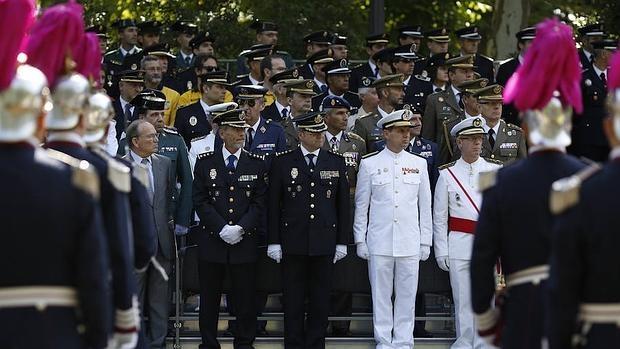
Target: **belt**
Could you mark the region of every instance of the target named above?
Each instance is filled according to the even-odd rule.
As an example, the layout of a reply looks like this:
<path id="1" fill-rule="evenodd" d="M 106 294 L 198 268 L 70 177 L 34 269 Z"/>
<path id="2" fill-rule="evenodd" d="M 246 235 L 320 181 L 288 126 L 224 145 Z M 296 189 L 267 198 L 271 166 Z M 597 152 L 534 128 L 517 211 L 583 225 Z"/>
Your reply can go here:
<path id="1" fill-rule="evenodd" d="M 449 231 L 456 231 L 465 233 L 474 234 L 475 232 L 477 221 L 470 220 L 461 218 L 455 217 L 450 216 L 448 221 Z"/>
<path id="2" fill-rule="evenodd" d="M 615 324 L 620 327 L 620 303 L 585 303 L 580 305 L 579 310 L 579 320 L 591 324 Z"/>
<path id="3" fill-rule="evenodd" d="M 74 288 L 61 286 L 24 286 L 22 287 L 8 287 L 0 288 L 0 308 L 33 307 L 43 311 L 47 306 L 74 307 L 78 306 L 77 292 Z"/>
<path id="4" fill-rule="evenodd" d="M 538 285 L 542 281 L 547 279 L 549 275 L 549 265 L 540 265 L 518 271 L 511 274 L 506 277 L 506 284 L 507 288 L 508 288 L 524 284 L 530 284 Z"/>

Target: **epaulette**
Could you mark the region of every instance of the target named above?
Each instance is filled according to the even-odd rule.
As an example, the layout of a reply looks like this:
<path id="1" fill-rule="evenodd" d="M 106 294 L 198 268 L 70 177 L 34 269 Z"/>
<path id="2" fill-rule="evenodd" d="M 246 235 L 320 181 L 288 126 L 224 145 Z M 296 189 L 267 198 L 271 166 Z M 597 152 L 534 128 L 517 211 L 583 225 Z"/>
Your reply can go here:
<path id="1" fill-rule="evenodd" d="M 164 126 L 163 131 L 167 133 L 174 134 L 178 134 L 178 132 L 176 128 L 169 126 Z"/>
<path id="2" fill-rule="evenodd" d="M 492 187 L 496 184 L 497 170 L 494 170 L 490 171 L 480 172 L 479 177 L 478 186 L 478 190 L 482 192 Z"/>
<path id="3" fill-rule="evenodd" d="M 176 73 L 177 75 L 185 72 L 193 68 L 189 67 L 187 68 L 180 68 L 176 69 Z"/>
<path id="4" fill-rule="evenodd" d="M 350 138 L 355 139 L 360 141 L 365 142 L 363 138 L 355 133 L 353 132 L 347 132 L 347 136 Z"/>
<path id="5" fill-rule="evenodd" d="M 362 62 L 361 64 L 353 65 L 348 68 L 351 70 L 355 70 L 360 68 L 363 64 Z"/>
<path id="6" fill-rule="evenodd" d="M 367 154 L 363 156 L 362 155 L 362 159 L 368 158 L 373 156 L 379 154 L 379 151 L 374 151 L 376 152 L 372 152 Z"/>
<path id="7" fill-rule="evenodd" d="M 275 155 L 278 156 L 284 155 L 290 153 L 294 151 L 294 149 L 290 149 L 282 152 L 276 152 Z"/>
<path id="8" fill-rule="evenodd" d="M 92 165 L 87 161 L 83 160 L 79 160 L 61 152 L 50 149 L 46 149 L 47 155 L 54 159 L 66 164 L 72 168 L 72 184 L 78 188 L 91 195 L 96 199 L 99 199 L 100 189 L 100 185 L 99 178 Z"/>
<path id="9" fill-rule="evenodd" d="M 98 148 L 93 148 L 92 151 L 107 162 L 108 167 L 108 171 L 107 175 L 108 179 L 112 184 L 115 189 L 120 192 L 127 193 L 131 192 L 131 170 L 124 164 L 117 160 L 112 157 L 104 151 Z"/>
<path id="10" fill-rule="evenodd" d="M 430 82 L 431 80 L 431 78 L 427 76 L 423 76 L 423 75 L 418 74 L 414 76 L 417 79 L 423 81 Z"/>
<path id="11" fill-rule="evenodd" d="M 452 161 L 454 162 L 447 163 L 438 167 L 438 170 L 442 170 L 453 166 L 456 164 L 456 161 Z"/>
<path id="12" fill-rule="evenodd" d="M 212 151 L 207 151 L 209 152 L 204 152 L 197 155 L 197 159 L 202 159 L 210 156 L 214 154 L 214 152 Z"/>
<path id="13" fill-rule="evenodd" d="M 119 49 L 116 49 L 109 51 L 104 54 L 104 57 L 107 56 L 115 54 L 119 51 Z"/>
<path id="14" fill-rule="evenodd" d="M 265 156 L 263 155 L 250 152 L 244 149 L 241 150 L 251 158 L 262 160 L 265 160 Z"/>
<path id="15" fill-rule="evenodd" d="M 484 157 L 482 158 L 488 162 L 501 165 L 505 165 L 504 164 L 502 161 L 495 159 Z"/>
<path id="16" fill-rule="evenodd" d="M 415 152 L 408 151 L 406 151 L 410 154 L 421 158 L 425 160 L 426 161 L 427 161 L 425 157 L 419 154 L 413 153 Z"/>
<path id="17" fill-rule="evenodd" d="M 276 53 L 282 55 L 290 55 L 287 51 L 279 50 L 277 50 Z"/>
<path id="18" fill-rule="evenodd" d="M 523 132 L 523 129 L 518 126 L 515 125 L 510 123 L 507 123 L 506 125 L 507 127 L 518 131 Z"/>
<path id="19" fill-rule="evenodd" d="M 494 61 L 493 59 L 489 57 L 482 54 L 478 54 L 478 52 L 476 55 L 488 60 L 492 62 Z"/>
<path id="20" fill-rule="evenodd" d="M 249 74 L 243 74 L 242 75 L 238 75 L 237 74 L 236 79 L 242 79 L 249 76 Z"/>
<path id="21" fill-rule="evenodd" d="M 199 140 L 206 138 L 209 135 L 204 135 L 199 137 L 193 138 L 189 141 L 191 142 L 189 143 L 192 143 Z"/>
<path id="22" fill-rule="evenodd" d="M 132 175 L 146 188 L 150 188 L 150 180 L 149 173 L 147 167 L 139 163 L 134 163 L 133 168 Z"/>
<path id="23" fill-rule="evenodd" d="M 370 112 L 368 113 L 367 113 L 363 115 L 357 117 L 357 120 L 362 119 L 369 116 L 375 114 L 371 112 Z"/>
<path id="24" fill-rule="evenodd" d="M 344 154 L 341 153 L 337 151 L 330 148 L 328 151 L 331 153 L 336 155 L 340 157 L 344 157 Z"/>
<path id="25" fill-rule="evenodd" d="M 580 198 L 580 188 L 583 181 L 597 172 L 603 167 L 597 163 L 594 163 L 589 166 L 576 173 L 571 176 L 557 180 L 552 185 L 549 201 L 550 209 L 553 214 L 559 214 L 578 203 Z"/>

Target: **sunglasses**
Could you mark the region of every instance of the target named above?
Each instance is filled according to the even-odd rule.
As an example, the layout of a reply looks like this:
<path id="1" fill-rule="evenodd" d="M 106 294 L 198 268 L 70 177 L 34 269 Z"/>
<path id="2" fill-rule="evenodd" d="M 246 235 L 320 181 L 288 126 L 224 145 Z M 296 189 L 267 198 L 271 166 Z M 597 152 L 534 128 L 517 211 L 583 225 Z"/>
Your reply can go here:
<path id="1" fill-rule="evenodd" d="M 205 71 L 209 72 L 217 71 L 217 66 L 203 66 L 203 70 L 207 70 Z"/>

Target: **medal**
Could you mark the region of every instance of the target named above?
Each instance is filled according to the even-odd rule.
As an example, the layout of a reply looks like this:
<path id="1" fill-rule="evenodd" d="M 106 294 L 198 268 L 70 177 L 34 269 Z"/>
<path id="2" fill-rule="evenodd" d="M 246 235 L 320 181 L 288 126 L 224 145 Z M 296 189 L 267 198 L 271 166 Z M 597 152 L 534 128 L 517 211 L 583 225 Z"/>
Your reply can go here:
<path id="1" fill-rule="evenodd" d="M 327 190 L 326 192 L 326 196 L 328 199 L 331 198 L 331 190 Z"/>
<path id="2" fill-rule="evenodd" d="M 209 174 L 211 179 L 213 180 L 216 179 L 217 175 L 217 173 L 216 169 L 211 169 Z"/>
<path id="3" fill-rule="evenodd" d="M 298 192 L 301 192 L 302 190 L 302 186 L 300 185 L 299 184 L 296 188 Z"/>
<path id="4" fill-rule="evenodd" d="M 296 179 L 298 175 L 298 169 L 296 168 L 292 168 L 291 171 L 291 175 L 292 179 Z"/>

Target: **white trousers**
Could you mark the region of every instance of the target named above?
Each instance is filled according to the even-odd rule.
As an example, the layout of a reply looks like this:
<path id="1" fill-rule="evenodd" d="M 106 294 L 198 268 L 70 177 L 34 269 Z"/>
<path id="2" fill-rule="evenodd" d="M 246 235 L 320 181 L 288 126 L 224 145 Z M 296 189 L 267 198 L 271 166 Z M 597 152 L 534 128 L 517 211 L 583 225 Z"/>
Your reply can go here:
<path id="1" fill-rule="evenodd" d="M 490 348 L 478 334 L 475 322 L 475 317 L 471 305 L 470 261 L 459 259 L 449 259 L 449 274 L 455 308 L 455 316 L 456 340 L 450 349 L 473 349 Z"/>
<path id="2" fill-rule="evenodd" d="M 415 309 L 415 302 L 418 284 L 419 257 L 395 257 L 375 255 L 371 255 L 369 259 L 369 276 L 371 287 L 373 306 L 373 315 L 374 337 L 377 344 L 376 349 L 398 348 L 407 349 L 414 347 L 413 336 Z M 392 297 L 394 293 L 394 304 L 392 304 Z"/>

